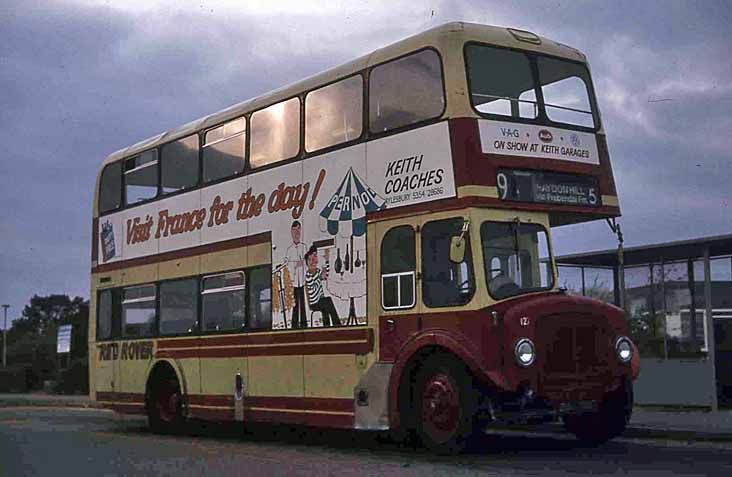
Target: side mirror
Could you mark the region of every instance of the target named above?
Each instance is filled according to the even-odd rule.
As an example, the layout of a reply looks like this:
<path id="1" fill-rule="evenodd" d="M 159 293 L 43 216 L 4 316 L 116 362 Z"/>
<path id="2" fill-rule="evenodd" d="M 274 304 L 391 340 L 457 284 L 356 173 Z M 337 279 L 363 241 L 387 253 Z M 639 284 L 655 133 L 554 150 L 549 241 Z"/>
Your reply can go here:
<path id="1" fill-rule="evenodd" d="M 450 261 L 454 263 L 460 263 L 464 261 L 465 255 L 465 240 L 462 234 L 460 235 L 451 237 L 450 246 Z"/>
<path id="2" fill-rule="evenodd" d="M 466 244 L 465 235 L 469 232 L 470 223 L 470 219 L 465 219 L 463 223 L 460 235 L 458 235 L 451 237 L 450 248 L 450 261 L 454 263 L 460 263 L 464 261 Z"/>

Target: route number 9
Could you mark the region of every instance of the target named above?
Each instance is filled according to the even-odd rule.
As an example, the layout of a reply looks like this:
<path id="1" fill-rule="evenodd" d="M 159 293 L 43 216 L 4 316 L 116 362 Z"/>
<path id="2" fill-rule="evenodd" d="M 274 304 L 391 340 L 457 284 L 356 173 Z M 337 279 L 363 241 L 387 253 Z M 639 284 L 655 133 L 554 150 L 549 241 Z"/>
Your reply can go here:
<path id="1" fill-rule="evenodd" d="M 505 173 L 499 172 L 497 175 L 497 186 L 499 194 L 500 200 L 506 200 L 508 197 L 508 179 Z"/>

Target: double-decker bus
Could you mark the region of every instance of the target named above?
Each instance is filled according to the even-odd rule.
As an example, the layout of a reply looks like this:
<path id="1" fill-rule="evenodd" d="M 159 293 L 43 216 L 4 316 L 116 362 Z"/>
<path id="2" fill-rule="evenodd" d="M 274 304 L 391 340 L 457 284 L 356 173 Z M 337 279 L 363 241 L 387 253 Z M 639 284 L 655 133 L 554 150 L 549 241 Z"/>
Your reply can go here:
<path id="1" fill-rule="evenodd" d="M 550 227 L 620 216 L 605 136 L 585 55 L 575 49 L 522 30 L 452 22 L 413 36 L 339 67 L 168 131 L 109 155 L 97 180 L 93 217 L 90 342 L 90 398 L 118 412 L 146 414 L 154 431 L 171 432 L 189 418 L 379 430 L 414 436 L 438 452 L 458 451 L 479 431 L 494 422 L 564 419 L 567 428 L 583 439 L 601 442 L 621 433 L 630 414 L 639 358 L 620 308 L 565 293 L 557 287 L 551 252 Z"/>

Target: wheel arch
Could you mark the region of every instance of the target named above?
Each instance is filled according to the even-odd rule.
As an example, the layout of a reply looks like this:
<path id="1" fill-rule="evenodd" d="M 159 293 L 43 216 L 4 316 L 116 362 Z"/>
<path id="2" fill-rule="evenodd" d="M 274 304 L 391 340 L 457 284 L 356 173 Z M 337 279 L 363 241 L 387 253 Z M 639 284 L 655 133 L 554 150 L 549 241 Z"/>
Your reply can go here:
<path id="1" fill-rule="evenodd" d="M 156 377 L 167 370 L 172 371 L 175 375 L 181 389 L 181 396 L 183 400 L 183 405 L 184 413 L 187 409 L 187 400 L 188 392 L 186 380 L 181 368 L 176 361 L 168 358 L 161 358 L 152 362 L 149 368 L 145 385 L 145 406 L 147 411 L 148 404 L 150 400 L 150 394 Z"/>
<path id="2" fill-rule="evenodd" d="M 480 354 L 467 338 L 447 331 L 439 330 L 429 330 L 415 336 L 407 342 L 397 354 L 389 381 L 389 426 L 395 431 L 401 431 L 405 422 L 402 413 L 405 398 L 412 399 L 409 393 L 421 361 L 436 353 L 444 353 L 465 366 L 473 378 L 483 385 L 490 386 L 501 386 L 504 380 L 501 374 L 495 370 L 487 370 L 480 362 Z"/>

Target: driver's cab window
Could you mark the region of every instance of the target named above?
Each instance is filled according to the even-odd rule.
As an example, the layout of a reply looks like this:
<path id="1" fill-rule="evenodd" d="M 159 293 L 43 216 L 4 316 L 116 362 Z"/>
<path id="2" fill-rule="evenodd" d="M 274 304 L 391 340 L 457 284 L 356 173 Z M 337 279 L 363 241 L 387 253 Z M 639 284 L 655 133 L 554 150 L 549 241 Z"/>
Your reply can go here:
<path id="1" fill-rule="evenodd" d="M 416 267 L 415 234 L 412 226 L 398 226 L 388 231 L 382 240 L 381 249 L 381 290 L 382 308 L 386 310 L 412 308 L 415 304 L 415 277 Z"/>
<path id="2" fill-rule="evenodd" d="M 496 299 L 501 299 L 527 292 L 553 288 L 553 272 L 546 231 L 541 225 L 528 223 L 513 222 L 509 223 L 495 222 L 484 222 L 481 226 L 481 239 L 489 294 Z"/>
<path id="3" fill-rule="evenodd" d="M 462 234 L 464 218 L 452 218 L 450 219 L 429 222 L 424 225 L 421 232 L 422 268 L 422 287 L 423 299 L 426 306 L 431 307 L 457 306 L 465 304 L 472 298 L 475 287 L 469 234 Z M 450 250 L 452 236 L 464 235 L 465 245 L 465 253 L 461 262 L 456 263 L 450 260 Z"/>

